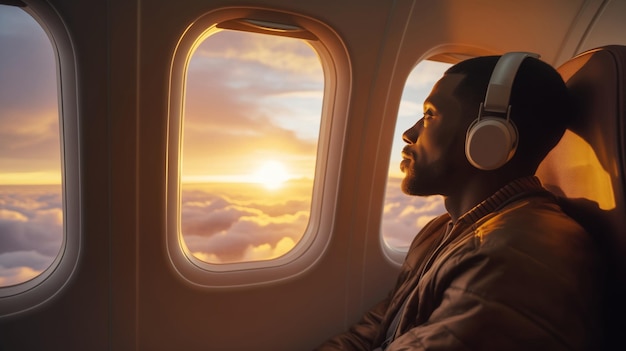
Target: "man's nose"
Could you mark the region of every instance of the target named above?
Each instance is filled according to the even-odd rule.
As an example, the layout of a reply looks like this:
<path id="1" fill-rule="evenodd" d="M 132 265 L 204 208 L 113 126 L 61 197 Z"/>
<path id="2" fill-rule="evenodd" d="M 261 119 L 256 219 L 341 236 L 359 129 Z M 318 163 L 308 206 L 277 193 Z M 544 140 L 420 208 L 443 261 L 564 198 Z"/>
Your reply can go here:
<path id="1" fill-rule="evenodd" d="M 408 144 L 413 144 L 416 142 L 421 130 L 423 126 L 423 119 L 420 119 L 419 121 L 410 128 L 403 133 L 402 137 L 403 141 L 407 143 Z"/>

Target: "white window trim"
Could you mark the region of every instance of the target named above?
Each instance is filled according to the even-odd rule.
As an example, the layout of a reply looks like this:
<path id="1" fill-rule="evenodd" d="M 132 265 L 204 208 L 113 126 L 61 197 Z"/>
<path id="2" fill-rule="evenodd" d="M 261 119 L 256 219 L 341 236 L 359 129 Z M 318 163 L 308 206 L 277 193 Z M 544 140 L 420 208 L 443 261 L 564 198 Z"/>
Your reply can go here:
<path id="1" fill-rule="evenodd" d="M 51 40 L 57 63 L 57 76 L 59 100 L 60 129 L 63 211 L 63 237 L 59 253 L 51 265 L 35 278 L 19 284 L 0 288 L 0 318 L 10 316 L 34 309 L 48 301 L 61 292 L 72 276 L 77 266 L 81 249 L 80 204 L 79 188 L 80 190 L 77 94 L 74 51 L 67 28 L 53 8 L 46 3 L 35 1 L 23 1 L 28 5 L 24 9 L 40 24 Z"/>
<path id="2" fill-rule="evenodd" d="M 170 99 L 168 126 L 168 162 L 166 234 L 166 244 L 170 262 L 181 277 L 191 285 L 210 288 L 232 288 L 271 283 L 295 277 L 307 271 L 320 259 L 329 243 L 334 224 L 342 153 L 346 131 L 347 112 L 351 86 L 351 69 L 345 45 L 331 28 L 316 20 L 295 14 L 270 11 L 254 8 L 233 7 L 216 10 L 201 16 L 186 29 L 174 52 L 171 68 L 169 93 Z M 320 56 L 324 72 L 325 84 L 311 212 L 308 226 L 302 238 L 290 252 L 276 259 L 262 261 L 225 264 L 211 264 L 195 258 L 186 247 L 181 233 L 180 182 L 180 160 L 181 128 L 186 69 L 193 49 L 205 38 L 217 30 L 216 25 L 230 20 L 247 19 L 277 22 L 275 18 L 286 18 L 285 23 L 297 25 L 320 39 L 311 44 Z"/>

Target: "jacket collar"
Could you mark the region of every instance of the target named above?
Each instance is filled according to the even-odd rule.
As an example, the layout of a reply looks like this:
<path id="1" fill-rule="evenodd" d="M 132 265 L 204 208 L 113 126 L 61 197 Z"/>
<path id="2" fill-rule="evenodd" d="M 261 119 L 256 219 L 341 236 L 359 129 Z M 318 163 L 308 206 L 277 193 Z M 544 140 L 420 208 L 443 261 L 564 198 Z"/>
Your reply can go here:
<path id="1" fill-rule="evenodd" d="M 458 219 L 457 223 L 462 222 L 468 225 L 475 223 L 485 216 L 498 210 L 506 205 L 523 197 L 538 193 L 551 194 L 544 189 L 539 179 L 535 176 L 529 176 L 527 177 L 519 178 L 511 182 L 503 187 L 488 198 L 464 214 Z"/>

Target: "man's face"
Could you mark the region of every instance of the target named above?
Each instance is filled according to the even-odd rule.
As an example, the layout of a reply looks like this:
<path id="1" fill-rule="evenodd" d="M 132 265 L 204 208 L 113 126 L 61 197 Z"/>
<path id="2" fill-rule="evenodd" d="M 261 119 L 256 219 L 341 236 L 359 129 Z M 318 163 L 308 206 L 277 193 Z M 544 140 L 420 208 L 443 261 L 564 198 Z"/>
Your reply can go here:
<path id="1" fill-rule="evenodd" d="M 459 186 L 469 165 L 465 157 L 464 147 L 466 131 L 472 119 L 462 115 L 461 102 L 452 94 L 463 77 L 462 75 L 450 74 L 440 79 L 424 102 L 424 117 L 403 134 L 403 140 L 407 143 L 402 152 L 403 160 L 400 166 L 405 175 L 402 185 L 403 192 L 410 195 L 432 195 L 439 194 L 447 196 L 452 188 Z"/>

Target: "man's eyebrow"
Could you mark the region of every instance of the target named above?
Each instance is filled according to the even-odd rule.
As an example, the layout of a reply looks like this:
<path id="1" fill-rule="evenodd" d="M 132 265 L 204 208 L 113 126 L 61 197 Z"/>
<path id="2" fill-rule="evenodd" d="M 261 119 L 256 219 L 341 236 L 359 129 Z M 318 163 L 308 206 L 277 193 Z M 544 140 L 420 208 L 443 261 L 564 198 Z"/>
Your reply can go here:
<path id="1" fill-rule="evenodd" d="M 425 112 L 431 110 L 431 111 L 436 110 L 436 108 L 433 103 L 431 99 L 429 98 L 427 98 L 423 103 L 423 112 Z"/>

